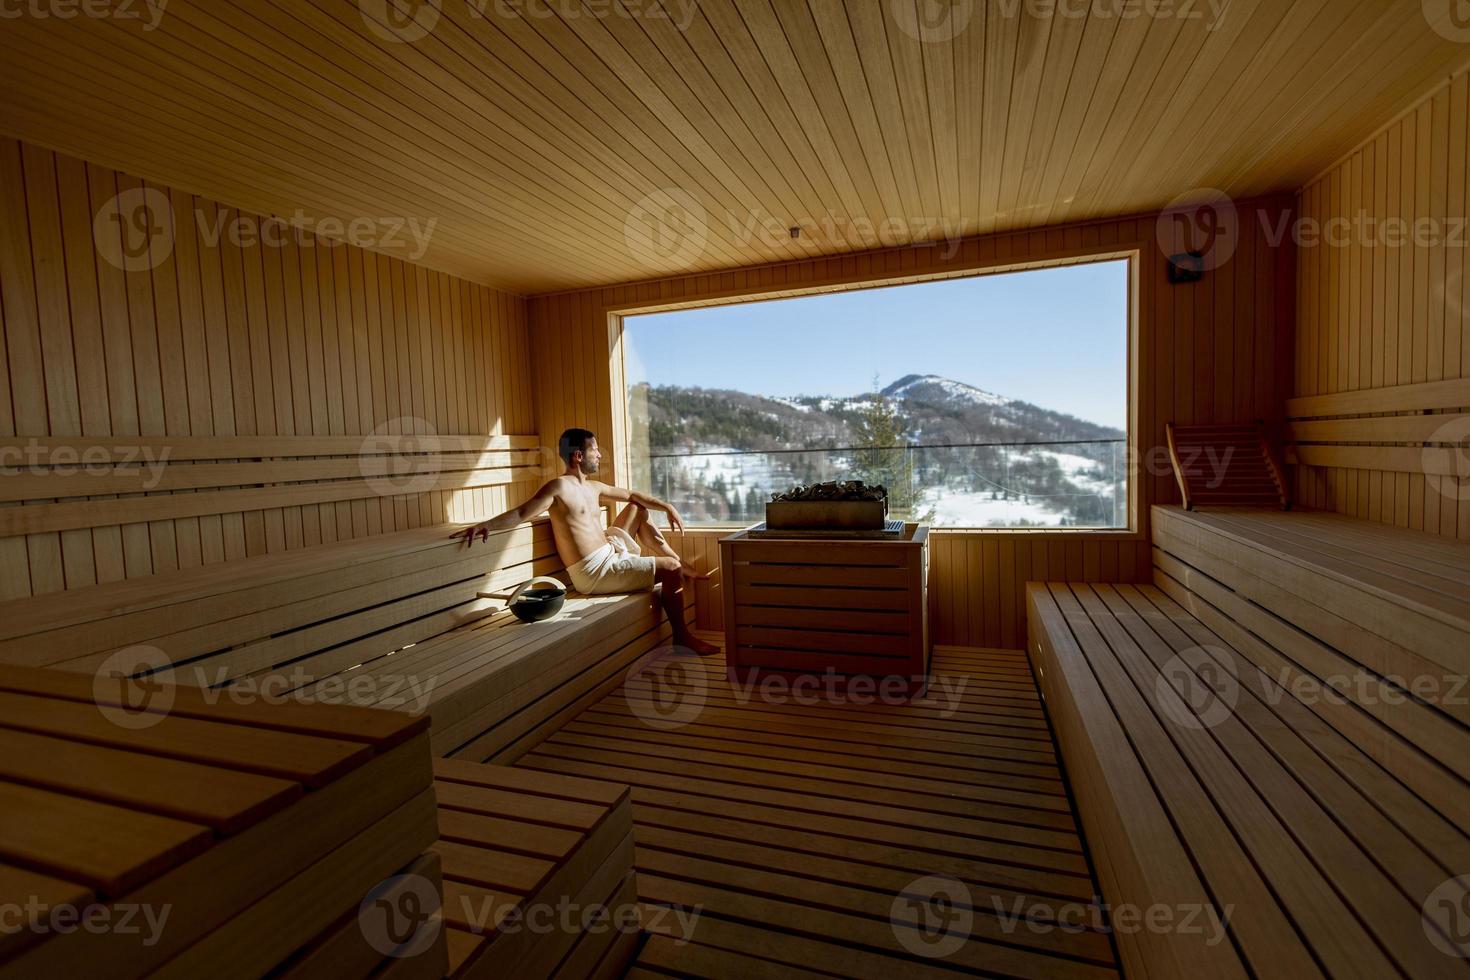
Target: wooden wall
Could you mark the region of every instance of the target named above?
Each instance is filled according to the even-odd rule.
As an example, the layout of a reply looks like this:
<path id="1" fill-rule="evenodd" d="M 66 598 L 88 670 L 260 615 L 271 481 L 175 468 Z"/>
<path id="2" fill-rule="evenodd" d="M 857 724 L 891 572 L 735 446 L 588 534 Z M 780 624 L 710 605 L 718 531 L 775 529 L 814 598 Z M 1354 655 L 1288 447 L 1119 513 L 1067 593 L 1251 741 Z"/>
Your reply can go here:
<path id="1" fill-rule="evenodd" d="M 1470 434 L 1470 249 L 1466 217 L 1470 196 L 1470 74 L 1461 72 L 1300 192 L 1300 208 L 1307 234 L 1330 221 L 1338 224 L 1323 241 L 1304 241 L 1299 249 L 1299 293 L 1295 393 L 1288 410 L 1294 418 L 1296 495 L 1303 504 L 1470 541 L 1470 459 L 1464 449 Z"/>
<path id="2" fill-rule="evenodd" d="M 360 248 L 281 235 L 255 240 L 248 233 L 260 220 L 218 204 L 17 141 L 0 138 L 0 453 L 0 599 L 36 594 L 497 512 L 541 474 L 536 447 L 524 300 Z M 174 216 L 174 246 L 138 232 L 145 249 L 129 262 L 114 236 L 137 231 L 96 216 L 116 194 L 159 191 Z M 244 217 L 246 238 L 212 232 Z"/>
<path id="3" fill-rule="evenodd" d="M 609 327 L 609 311 L 641 305 L 688 303 L 954 273 L 981 265 L 1005 265 L 1062 258 L 1084 252 L 1135 247 L 1141 249 L 1137 394 L 1139 459 L 1156 461 L 1138 476 L 1142 524 L 1135 533 L 1069 532 L 936 531 L 931 537 L 931 597 L 935 643 L 1017 648 L 1024 643 L 1024 583 L 1029 580 L 1136 581 L 1151 577 L 1146 525 L 1148 504 L 1179 499 L 1167 462 L 1158 466 L 1166 421 L 1201 422 L 1262 418 L 1278 422 L 1290 387 L 1294 257 L 1289 239 L 1273 248 L 1270 230 L 1279 226 L 1289 202 L 1277 200 L 1239 205 L 1239 241 L 1232 257 L 1197 286 L 1178 287 L 1167 284 L 1165 254 L 1183 250 L 1183 228 L 1171 221 L 1161 242 L 1156 215 L 965 240 L 949 257 L 941 247 L 904 248 L 538 297 L 530 303 L 530 323 L 539 343 L 564 355 L 535 361 L 538 429 L 549 439 L 568 425 L 585 425 L 603 434 L 620 432 L 620 355 Z M 718 563 L 710 532 L 697 532 L 683 544 L 703 568 Z M 714 602 L 700 602 L 701 623 L 718 626 L 717 584 Z"/>

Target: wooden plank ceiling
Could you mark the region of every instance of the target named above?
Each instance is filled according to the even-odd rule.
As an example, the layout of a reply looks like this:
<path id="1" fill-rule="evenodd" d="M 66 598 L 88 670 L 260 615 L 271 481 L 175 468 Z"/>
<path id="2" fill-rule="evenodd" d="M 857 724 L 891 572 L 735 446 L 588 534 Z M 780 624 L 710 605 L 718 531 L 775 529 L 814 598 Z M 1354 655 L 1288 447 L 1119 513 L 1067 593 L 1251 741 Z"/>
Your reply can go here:
<path id="1" fill-rule="evenodd" d="M 304 221 L 375 219 L 366 243 L 493 286 L 534 293 L 1153 210 L 1191 189 L 1210 186 L 1240 197 L 1298 188 L 1470 56 L 1449 18 L 1454 0 L 231 0 L 107 0 L 108 17 L 85 16 L 86 4 L 33 2 L 0 29 L 0 131 L 247 209 Z M 410 219 L 433 232 L 421 254 L 409 227 L 389 237 L 393 224 Z M 1443 6 L 1441 30 L 1425 16 Z"/>

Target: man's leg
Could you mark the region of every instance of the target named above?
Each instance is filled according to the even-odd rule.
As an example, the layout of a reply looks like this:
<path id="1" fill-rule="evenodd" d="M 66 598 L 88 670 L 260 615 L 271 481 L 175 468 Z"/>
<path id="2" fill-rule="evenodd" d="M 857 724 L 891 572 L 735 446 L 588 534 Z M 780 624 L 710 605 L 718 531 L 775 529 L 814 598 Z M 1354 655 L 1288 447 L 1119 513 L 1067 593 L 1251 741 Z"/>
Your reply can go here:
<path id="1" fill-rule="evenodd" d="M 648 526 L 646 509 L 637 503 L 630 503 L 620 512 L 611 525 L 620 528 L 637 540 L 642 527 Z"/>
<path id="2" fill-rule="evenodd" d="M 680 557 L 676 550 L 670 545 L 660 529 L 651 522 L 646 520 L 646 510 L 645 518 L 636 530 L 628 532 L 634 535 L 645 555 L 655 556 Z"/>
<path id="3" fill-rule="evenodd" d="M 694 576 L 690 568 L 673 564 L 679 559 L 665 556 L 659 558 L 657 581 L 661 584 L 660 602 L 672 628 L 674 643 L 688 648 L 700 656 L 708 656 L 716 653 L 718 648 L 693 636 L 688 627 L 685 616 L 684 586 L 687 579 L 706 576 Z"/>

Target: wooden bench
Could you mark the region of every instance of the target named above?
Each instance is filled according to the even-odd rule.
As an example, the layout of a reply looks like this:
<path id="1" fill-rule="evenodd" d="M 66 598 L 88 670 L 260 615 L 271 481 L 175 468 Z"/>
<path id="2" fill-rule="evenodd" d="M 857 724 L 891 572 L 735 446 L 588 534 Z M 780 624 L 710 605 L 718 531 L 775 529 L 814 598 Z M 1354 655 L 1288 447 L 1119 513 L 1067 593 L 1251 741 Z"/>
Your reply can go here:
<path id="1" fill-rule="evenodd" d="M 637 946 L 639 925 L 630 790 L 626 785 L 449 759 L 435 763 L 435 785 L 438 796 L 440 839 L 432 848 L 441 860 L 445 882 L 443 914 L 448 937 L 450 978 L 553 977 L 563 980 L 621 977 Z"/>
<path id="2" fill-rule="evenodd" d="M 363 895 L 377 883 L 404 872 L 437 882 L 436 817 L 426 722 L 400 714 L 329 705 L 208 703 L 199 690 L 158 687 L 148 702 L 130 702 L 123 686 L 59 670 L 0 667 L 0 903 L 32 918 L 0 930 L 0 976 L 177 977 L 265 975 L 333 922 L 356 917 Z M 425 932 L 419 963 L 442 976 L 448 956 L 443 939 Z M 389 957 L 379 949 L 356 970 L 338 968 L 332 975 L 366 977 Z M 115 928 L 75 928 L 82 912 Z"/>
<path id="3" fill-rule="evenodd" d="M 669 632 L 652 593 L 605 597 L 570 596 L 562 612 L 550 621 L 522 625 L 497 602 L 476 595 L 563 570 L 545 519 L 498 534 L 471 549 L 449 539 L 452 526 L 436 526 L 257 557 L 202 568 L 0 603 L 0 663 L 89 672 L 118 666 L 117 650 L 130 648 L 122 667 L 132 673 L 170 664 L 162 679 L 218 691 L 221 697 L 290 696 L 429 713 L 433 752 L 508 762 L 615 683 L 632 660 L 667 639 Z"/>
<path id="4" fill-rule="evenodd" d="M 1467 976 L 1470 962 L 1445 952 L 1464 942 L 1466 893 L 1454 879 L 1469 872 L 1470 734 L 1465 723 L 1463 678 L 1470 649 L 1470 555 L 1464 545 L 1329 515 L 1234 510 L 1207 514 L 1154 508 L 1155 583 L 1141 586 L 1029 584 L 1030 647 L 1108 904 L 1170 910 L 1199 907 L 1226 922 L 1227 941 L 1210 945 L 1209 934 L 1172 928 L 1118 933 L 1124 966 L 1141 974 L 1216 976 L 1276 975 Z"/>

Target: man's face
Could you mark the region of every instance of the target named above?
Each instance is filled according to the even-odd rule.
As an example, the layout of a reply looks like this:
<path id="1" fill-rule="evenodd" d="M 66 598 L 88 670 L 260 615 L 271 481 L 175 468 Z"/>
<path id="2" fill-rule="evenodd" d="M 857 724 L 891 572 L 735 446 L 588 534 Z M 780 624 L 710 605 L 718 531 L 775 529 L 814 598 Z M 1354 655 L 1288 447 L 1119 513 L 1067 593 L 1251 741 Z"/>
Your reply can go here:
<path id="1" fill-rule="evenodd" d="M 599 471 L 601 455 L 595 437 L 588 440 L 582 452 L 582 457 L 579 468 L 582 475 L 593 475 Z"/>

